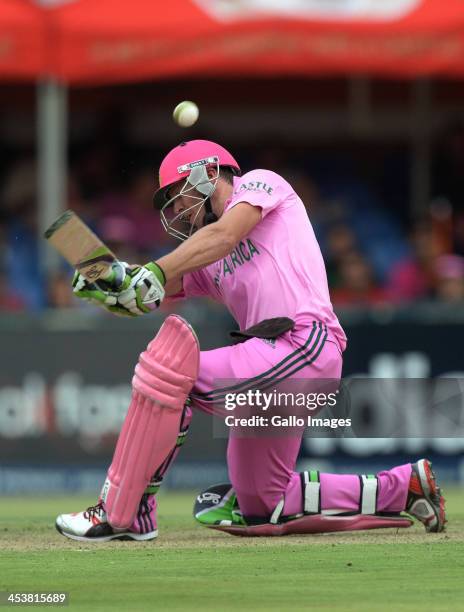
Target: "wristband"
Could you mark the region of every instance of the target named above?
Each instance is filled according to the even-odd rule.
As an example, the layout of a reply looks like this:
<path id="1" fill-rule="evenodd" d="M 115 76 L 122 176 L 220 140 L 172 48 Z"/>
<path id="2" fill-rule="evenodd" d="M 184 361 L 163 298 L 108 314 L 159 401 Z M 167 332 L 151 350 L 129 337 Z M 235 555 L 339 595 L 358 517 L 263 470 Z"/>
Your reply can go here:
<path id="1" fill-rule="evenodd" d="M 166 283 L 166 277 L 164 272 L 162 268 L 156 263 L 152 261 L 144 265 L 144 267 L 153 273 L 154 273 L 158 280 L 161 284 L 164 287 Z"/>

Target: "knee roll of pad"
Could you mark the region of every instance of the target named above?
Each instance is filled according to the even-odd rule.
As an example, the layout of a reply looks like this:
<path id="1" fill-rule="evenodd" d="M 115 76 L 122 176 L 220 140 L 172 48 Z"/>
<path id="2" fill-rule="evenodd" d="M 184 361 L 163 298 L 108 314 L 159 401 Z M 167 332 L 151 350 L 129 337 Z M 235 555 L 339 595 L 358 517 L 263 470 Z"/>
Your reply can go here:
<path id="1" fill-rule="evenodd" d="M 199 344 L 193 329 L 180 317 L 176 315 L 171 315 L 166 320 L 156 337 L 148 346 L 146 351 L 141 354 L 132 381 L 133 389 L 155 402 L 167 407 L 181 410 L 198 376 L 199 358 Z"/>

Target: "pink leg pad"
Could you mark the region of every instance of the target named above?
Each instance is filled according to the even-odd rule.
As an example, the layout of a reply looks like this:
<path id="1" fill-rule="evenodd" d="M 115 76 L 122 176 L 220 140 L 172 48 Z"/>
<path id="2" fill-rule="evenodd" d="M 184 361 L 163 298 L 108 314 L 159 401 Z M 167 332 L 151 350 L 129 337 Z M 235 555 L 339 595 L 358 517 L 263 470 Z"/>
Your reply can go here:
<path id="1" fill-rule="evenodd" d="M 105 505 L 109 523 L 116 528 L 128 528 L 135 518 L 141 497 L 151 478 L 176 443 L 184 404 L 198 376 L 199 362 L 199 344 L 193 329 L 179 315 L 170 315 L 165 321 L 154 339 L 140 356 L 132 382 L 133 390 L 131 403 L 118 440 L 112 462 L 101 495 Z"/>
<path id="2" fill-rule="evenodd" d="M 211 526 L 211 528 L 223 531 L 233 535 L 253 537 L 262 536 L 281 536 L 293 534 L 309 534 L 387 528 L 404 528 L 412 526 L 412 520 L 402 516 L 394 517 L 385 517 L 358 514 L 349 516 L 309 515 L 277 525 L 268 523 L 259 525 L 245 527 L 241 526 Z"/>

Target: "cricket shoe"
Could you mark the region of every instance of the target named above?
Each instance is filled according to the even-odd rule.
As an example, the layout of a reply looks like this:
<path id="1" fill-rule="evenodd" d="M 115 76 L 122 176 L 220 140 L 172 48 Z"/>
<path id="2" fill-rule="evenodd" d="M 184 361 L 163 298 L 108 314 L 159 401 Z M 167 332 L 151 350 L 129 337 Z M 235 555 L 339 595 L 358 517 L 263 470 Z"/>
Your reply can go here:
<path id="1" fill-rule="evenodd" d="M 445 510 L 445 500 L 437 483 L 435 475 L 432 469 L 432 465 L 430 461 L 426 459 L 421 459 L 412 465 L 412 472 L 409 486 L 406 511 L 411 515 L 423 523 L 427 532 L 442 532 L 445 528 L 445 523 L 447 522 Z"/>
<path id="2" fill-rule="evenodd" d="M 84 511 L 76 513 L 58 515 L 55 525 L 59 533 L 73 540 L 89 542 L 107 542 L 113 540 L 121 540 L 126 541 L 130 540 L 143 541 L 155 539 L 159 533 L 156 527 L 155 507 L 156 508 L 154 496 L 143 495 L 136 517 L 130 528 L 117 529 L 108 524 L 105 508 L 103 501 L 99 500 L 97 504 L 88 508 Z"/>

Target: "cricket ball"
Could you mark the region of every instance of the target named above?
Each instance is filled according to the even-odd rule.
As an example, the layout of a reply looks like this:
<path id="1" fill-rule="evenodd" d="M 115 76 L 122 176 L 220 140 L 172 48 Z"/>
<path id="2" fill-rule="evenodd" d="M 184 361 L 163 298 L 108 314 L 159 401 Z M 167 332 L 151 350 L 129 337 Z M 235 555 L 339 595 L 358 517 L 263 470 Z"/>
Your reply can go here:
<path id="1" fill-rule="evenodd" d="M 183 101 L 174 108 L 173 114 L 173 119 L 179 126 L 184 127 L 189 127 L 195 124 L 199 116 L 199 108 L 194 102 L 190 101 Z"/>

